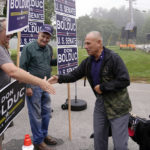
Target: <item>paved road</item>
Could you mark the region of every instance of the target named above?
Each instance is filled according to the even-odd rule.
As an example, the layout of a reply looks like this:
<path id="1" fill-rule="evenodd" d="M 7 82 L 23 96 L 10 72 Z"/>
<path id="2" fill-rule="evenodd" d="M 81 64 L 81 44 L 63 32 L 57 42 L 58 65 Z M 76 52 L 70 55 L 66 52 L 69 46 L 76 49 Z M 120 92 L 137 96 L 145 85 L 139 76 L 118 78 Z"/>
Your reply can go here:
<path id="1" fill-rule="evenodd" d="M 93 139 L 89 138 L 93 130 L 92 126 L 93 114 L 93 110 L 95 101 L 95 97 L 88 83 L 86 87 L 83 86 L 83 80 L 77 81 L 77 99 L 81 99 L 87 101 L 87 109 L 79 112 L 71 111 L 71 126 L 72 140 L 69 139 L 68 124 L 68 110 L 61 110 L 61 106 L 65 101 L 67 97 L 67 85 L 65 84 L 60 85 L 58 84 L 55 85 L 56 91 L 56 95 L 50 97 L 53 99 L 51 104 L 54 111 L 52 114 L 51 122 L 49 128 L 49 134 L 57 138 L 58 142 L 58 146 L 51 146 L 52 150 L 94 150 L 93 145 Z M 31 134 L 26 106 L 18 115 L 14 120 L 15 126 L 8 129 L 5 133 L 5 139 L 3 143 L 4 150 L 20 150 L 23 143 L 23 139 L 25 134 Z M 128 89 L 132 101 L 133 107 L 132 113 L 134 113 L 142 117 L 148 118 L 150 111 L 150 84 L 136 83 L 131 83 Z M 129 150 L 139 150 L 138 145 L 129 138 Z M 71 85 L 71 99 L 75 99 L 75 85 L 73 82 Z M 113 150 L 112 138 L 109 138 L 109 150 Z"/>

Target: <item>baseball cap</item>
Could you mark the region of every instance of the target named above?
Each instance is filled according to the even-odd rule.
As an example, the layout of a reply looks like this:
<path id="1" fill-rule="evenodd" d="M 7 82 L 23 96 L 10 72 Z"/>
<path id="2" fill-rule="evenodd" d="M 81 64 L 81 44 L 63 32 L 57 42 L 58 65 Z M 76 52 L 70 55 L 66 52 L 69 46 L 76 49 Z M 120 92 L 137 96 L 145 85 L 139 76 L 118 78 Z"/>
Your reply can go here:
<path id="1" fill-rule="evenodd" d="M 53 27 L 52 26 L 48 24 L 44 24 L 41 28 L 40 32 L 45 32 L 51 35 L 52 37 L 53 33 Z"/>

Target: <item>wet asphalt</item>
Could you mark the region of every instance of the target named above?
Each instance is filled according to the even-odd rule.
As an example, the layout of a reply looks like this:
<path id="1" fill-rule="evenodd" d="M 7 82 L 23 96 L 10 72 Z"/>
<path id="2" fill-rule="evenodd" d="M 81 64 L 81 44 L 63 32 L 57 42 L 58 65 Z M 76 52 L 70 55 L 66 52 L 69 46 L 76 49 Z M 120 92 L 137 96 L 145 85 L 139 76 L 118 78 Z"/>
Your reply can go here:
<path id="1" fill-rule="evenodd" d="M 56 91 L 56 95 L 51 95 L 51 101 L 52 99 L 51 106 L 53 110 L 52 116 L 49 127 L 49 134 L 57 139 L 58 144 L 55 146 L 50 146 L 52 150 L 94 150 L 93 141 L 90 136 L 93 132 L 93 112 L 95 100 L 96 99 L 88 83 L 84 88 L 84 82 L 85 81 L 81 80 L 77 82 L 77 92 L 75 89 L 75 83 L 70 83 L 70 94 L 72 100 L 76 99 L 80 101 L 81 100 L 87 104 L 87 109 L 80 111 L 71 111 L 70 116 L 70 129 L 69 127 L 68 114 L 68 110 L 63 110 L 61 107 L 66 101 L 68 93 L 67 84 L 58 84 L 54 85 Z M 27 109 L 26 105 L 21 111 L 14 119 L 14 126 L 8 129 L 5 133 L 5 138 L 3 142 L 3 150 L 21 150 L 22 148 L 24 137 L 25 134 L 29 134 L 32 136 L 29 122 Z M 149 119 L 150 111 L 150 84 L 140 83 L 132 83 L 128 88 L 129 94 L 132 102 L 133 108 L 132 113 L 137 115 L 141 117 Z M 129 138 L 129 150 L 138 150 L 139 148 L 137 144 L 133 140 Z M 111 136 L 109 139 L 109 150 L 113 150 L 113 144 Z"/>

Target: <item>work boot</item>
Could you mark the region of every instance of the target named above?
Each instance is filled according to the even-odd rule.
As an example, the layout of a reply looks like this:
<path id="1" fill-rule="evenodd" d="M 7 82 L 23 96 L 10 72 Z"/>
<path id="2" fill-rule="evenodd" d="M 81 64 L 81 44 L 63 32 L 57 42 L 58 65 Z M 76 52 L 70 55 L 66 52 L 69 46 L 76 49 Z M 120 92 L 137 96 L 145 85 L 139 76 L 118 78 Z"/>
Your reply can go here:
<path id="1" fill-rule="evenodd" d="M 48 135 L 48 137 L 47 135 L 44 139 L 44 142 L 48 145 L 56 145 L 57 143 L 57 141 L 52 137 Z"/>
<path id="2" fill-rule="evenodd" d="M 34 144 L 34 149 L 37 150 L 52 150 L 43 142 L 39 144 Z"/>

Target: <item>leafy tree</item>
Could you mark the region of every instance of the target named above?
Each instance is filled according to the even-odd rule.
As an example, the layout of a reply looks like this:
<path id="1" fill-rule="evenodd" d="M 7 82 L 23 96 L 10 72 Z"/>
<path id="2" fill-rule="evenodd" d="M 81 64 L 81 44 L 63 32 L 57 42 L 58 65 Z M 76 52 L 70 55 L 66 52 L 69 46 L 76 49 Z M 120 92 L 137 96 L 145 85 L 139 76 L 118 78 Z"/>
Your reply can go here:
<path id="1" fill-rule="evenodd" d="M 143 33 L 146 33 L 144 34 L 149 33 L 150 33 L 150 16 L 148 16 L 145 21 L 143 28 Z"/>
<path id="2" fill-rule="evenodd" d="M 51 26 L 54 20 L 55 15 L 54 6 L 54 0 L 44 0 L 45 2 L 44 7 L 45 19 L 44 23 L 45 21 L 45 24 L 51 24 Z M 54 36 L 52 36 L 52 39 L 56 39 L 56 37 Z M 56 35 L 56 31 L 54 29 L 54 35 Z"/>
<path id="3" fill-rule="evenodd" d="M 3 13 L 3 15 L 0 15 L 0 17 L 6 17 L 7 9 L 7 0 L 4 6 Z"/>
<path id="4" fill-rule="evenodd" d="M 118 9 L 114 8 L 113 8 L 108 11 L 107 9 L 104 9 L 100 7 L 101 8 L 94 8 L 92 12 L 91 13 L 91 17 L 96 19 L 101 20 L 101 19 L 107 21 L 109 20 L 110 21 L 114 23 L 115 26 L 116 24 L 116 27 L 121 28 L 122 26 L 126 26 L 125 25 L 128 21 L 128 10 L 124 8 L 126 7 L 123 6 Z"/>
<path id="5" fill-rule="evenodd" d="M 55 15 L 54 10 L 54 0 L 45 0 L 44 8 L 45 14 L 45 23 L 48 24 L 52 24 L 52 19 L 54 16 Z"/>
<path id="6" fill-rule="evenodd" d="M 79 17 L 77 20 L 77 37 L 78 39 L 81 43 L 81 47 L 83 47 L 84 41 L 84 39 L 87 33 L 93 30 L 97 30 L 99 29 L 98 26 L 98 21 L 96 19 L 92 18 L 90 18 L 90 17 L 86 15 L 87 16 Z"/>
<path id="7" fill-rule="evenodd" d="M 126 25 L 129 21 L 129 10 L 123 6 L 119 8 L 120 9 L 114 8 L 110 9 L 109 11 L 105 9 L 101 8 L 94 8 L 91 14 L 90 13 L 91 18 L 94 18 L 100 21 L 101 23 L 101 21 L 111 22 L 110 26 L 114 26 L 111 34 L 114 35 L 116 35 L 116 37 L 114 36 L 111 41 L 113 41 L 108 43 L 112 43 L 111 44 L 115 42 L 114 39 L 118 40 L 119 39 L 119 35 L 121 35 L 121 28 L 126 26 Z M 137 29 L 136 42 L 139 43 L 144 43 L 145 41 L 146 33 L 150 33 L 149 26 L 150 28 L 150 22 L 148 21 L 148 17 L 150 17 L 150 12 L 148 12 L 144 13 L 135 9 L 133 9 L 133 16 L 135 24 L 136 27 L 137 25 Z M 102 31 L 100 32 L 104 32 L 103 36 L 109 38 L 108 34 L 110 34 L 108 24 L 107 23 L 103 29 L 101 26 Z M 102 23 L 106 24 L 104 22 Z M 107 30 L 106 28 L 107 25 Z"/>
<path id="8" fill-rule="evenodd" d="M 90 15 L 92 18 L 99 19 L 103 19 L 107 16 L 108 12 L 108 10 L 101 7 L 99 8 L 93 8 L 93 10 Z M 106 19 L 107 19 L 107 18 L 106 17 Z"/>
<path id="9" fill-rule="evenodd" d="M 128 11 L 123 5 L 122 7 L 118 8 L 120 9 L 112 8 L 107 15 L 107 20 L 111 20 L 118 29 L 120 29 L 127 24 L 128 21 L 129 23 L 129 19 L 128 15 L 129 17 Z"/>
<path id="10" fill-rule="evenodd" d="M 142 31 L 143 35 L 144 42 L 147 43 L 149 42 L 146 37 L 148 33 L 149 35 L 150 33 L 150 16 L 147 16 L 143 25 Z"/>
<path id="11" fill-rule="evenodd" d="M 116 27 L 114 26 L 112 22 L 107 20 L 107 21 L 102 19 L 98 20 L 99 19 L 92 18 L 86 15 L 86 16 L 79 17 L 77 20 L 77 35 L 78 39 L 81 43 L 81 47 L 83 47 L 85 37 L 88 32 L 93 31 L 97 31 L 101 32 L 101 33 L 103 37 L 103 44 L 106 45 L 110 45 L 115 44 L 115 43 L 118 39 L 119 34 Z"/>

